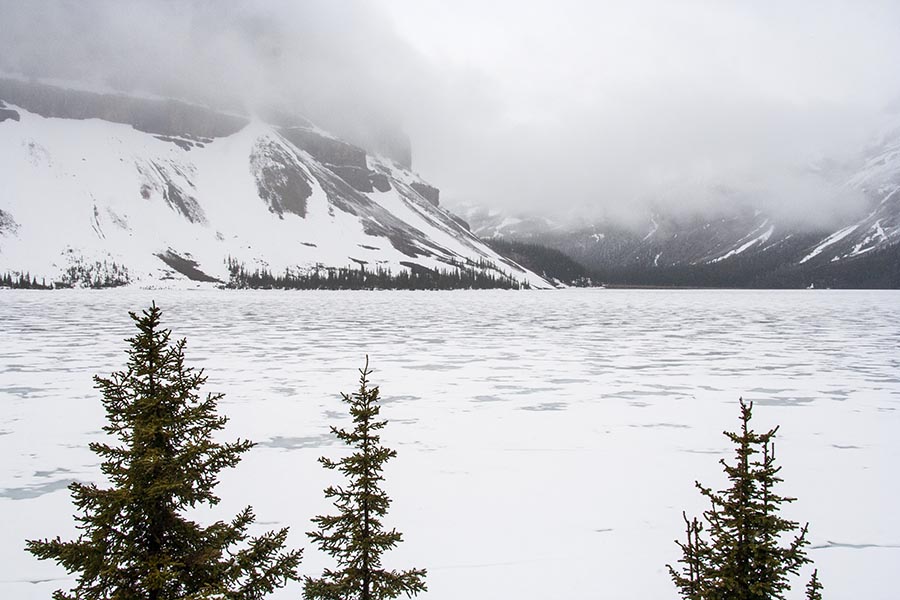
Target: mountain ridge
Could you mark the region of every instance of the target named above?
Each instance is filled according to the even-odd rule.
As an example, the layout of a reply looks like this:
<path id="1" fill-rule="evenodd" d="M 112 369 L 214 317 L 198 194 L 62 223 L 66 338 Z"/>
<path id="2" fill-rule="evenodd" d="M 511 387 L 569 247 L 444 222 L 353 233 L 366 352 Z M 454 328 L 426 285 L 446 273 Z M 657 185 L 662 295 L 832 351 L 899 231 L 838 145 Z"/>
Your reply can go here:
<path id="1" fill-rule="evenodd" d="M 65 277 L 114 265 L 127 271 L 126 282 L 153 285 L 193 282 L 229 282 L 230 266 L 237 262 L 250 270 L 303 275 L 315 270 L 352 268 L 400 272 L 412 268 L 435 272 L 465 269 L 538 287 L 551 287 L 545 280 L 492 250 L 468 230 L 465 222 L 440 207 L 438 190 L 402 164 L 340 140 L 298 117 L 277 126 L 256 117 L 225 114 L 180 102 L 71 90 L 43 84 L 0 79 L 0 178 L 8 183 L 0 197 L 0 270 L 66 283 Z"/>
<path id="2" fill-rule="evenodd" d="M 600 221 L 569 225 L 538 216 L 516 215 L 474 208 L 462 212 L 476 233 L 484 239 L 497 238 L 542 245 L 559 250 L 585 266 L 599 281 L 618 284 L 747 287 L 900 287 L 900 275 L 895 257 L 900 257 L 900 133 L 889 137 L 860 157 L 857 167 L 847 175 L 843 185 L 867 198 L 868 206 L 865 213 L 846 219 L 833 227 L 807 229 L 784 222 L 759 210 L 743 209 L 715 218 L 679 218 L 660 212 L 650 215 L 642 229 Z"/>

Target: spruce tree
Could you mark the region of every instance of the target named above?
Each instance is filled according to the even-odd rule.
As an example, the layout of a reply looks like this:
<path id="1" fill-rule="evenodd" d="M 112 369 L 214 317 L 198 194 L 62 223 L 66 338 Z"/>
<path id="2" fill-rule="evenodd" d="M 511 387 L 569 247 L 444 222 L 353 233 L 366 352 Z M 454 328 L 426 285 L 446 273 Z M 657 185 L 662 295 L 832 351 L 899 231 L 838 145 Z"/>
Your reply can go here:
<path id="1" fill-rule="evenodd" d="M 347 480 L 346 486 L 330 486 L 325 491 L 326 498 L 333 498 L 338 514 L 334 516 L 318 516 L 313 519 L 320 529 L 307 534 L 317 545 L 337 561 L 337 570 L 326 569 L 320 578 L 305 578 L 304 599 L 309 600 L 383 600 L 405 594 L 410 597 L 426 590 L 424 569 L 412 569 L 405 571 L 387 570 L 382 567 L 382 554 L 402 541 L 402 535 L 394 529 L 386 530 L 382 522 L 392 501 L 381 488 L 384 464 L 396 455 L 396 451 L 382 446 L 378 433 L 388 422 L 377 420 L 380 411 L 378 386 L 369 388 L 368 377 L 370 373 L 367 356 L 365 367 L 360 370 L 359 389 L 351 395 L 342 394 L 343 401 L 348 404 L 355 428 L 349 431 L 332 427 L 332 432 L 342 442 L 354 449 L 353 453 L 337 461 L 322 457 L 320 461 L 326 469 L 340 471 Z"/>
<path id="2" fill-rule="evenodd" d="M 817 570 L 815 570 L 812 575 L 810 580 L 807 585 L 806 590 L 806 600 L 822 600 L 821 591 L 823 587 L 821 583 L 818 580 Z"/>
<path id="3" fill-rule="evenodd" d="M 111 487 L 74 483 L 69 487 L 80 514 L 76 517 L 81 534 L 75 541 L 50 540 L 28 541 L 27 550 L 41 559 L 54 559 L 71 573 L 78 573 L 77 584 L 68 594 L 58 589 L 53 598 L 87 600 L 260 599 L 289 580 L 296 580 L 301 551 L 285 551 L 286 528 L 251 538 L 246 531 L 255 519 L 249 506 L 231 521 L 204 526 L 185 518 L 186 510 L 220 502 L 214 491 L 220 470 L 235 466 L 253 443 L 240 440 L 225 444 L 213 441 L 213 434 L 223 428 L 227 418 L 216 415 L 216 407 L 223 394 L 198 395 L 207 377 L 184 364 L 185 339 L 170 343 L 171 331 L 160 328 L 161 310 L 154 304 L 140 316 L 130 313 L 139 331 L 129 342 L 127 369 L 105 378 L 95 376 L 96 387 L 101 391 L 108 421 L 103 430 L 119 439 L 116 445 L 94 442 L 89 448 L 103 459 L 101 468 Z"/>
<path id="4" fill-rule="evenodd" d="M 702 514 L 705 525 L 695 518 L 691 520 L 684 516 L 687 526 L 687 539 L 686 543 L 676 542 L 682 551 L 680 572 L 667 564 L 674 583 L 685 600 L 781 600 L 789 589 L 789 575 L 796 575 L 802 565 L 811 562 L 805 553 L 807 527 L 779 516 L 781 505 L 796 500 L 777 494 L 774 487 L 783 480 L 779 477 L 780 467 L 775 466 L 774 440 L 778 427 L 761 434 L 749 429 L 753 406 L 740 399 L 741 427 L 739 432 L 723 432 L 735 446 L 735 460 L 733 464 L 720 460 L 731 487 L 717 492 L 697 482 L 696 486 L 710 502 L 710 508 Z"/>

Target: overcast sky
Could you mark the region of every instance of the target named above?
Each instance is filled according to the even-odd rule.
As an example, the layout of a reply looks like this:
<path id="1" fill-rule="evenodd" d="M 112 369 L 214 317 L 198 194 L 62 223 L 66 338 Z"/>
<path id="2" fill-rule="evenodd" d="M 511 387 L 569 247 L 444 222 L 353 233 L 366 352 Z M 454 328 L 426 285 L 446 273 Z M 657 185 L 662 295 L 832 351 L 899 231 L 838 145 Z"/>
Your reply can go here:
<path id="1" fill-rule="evenodd" d="M 687 214 L 755 206 L 808 222 L 859 209 L 864 199 L 839 185 L 842 175 L 834 165 L 850 160 L 880 133 L 897 124 L 900 95 L 900 1 L 830 1 L 626 0 L 611 2 L 564 0 L 261 0 L 238 2 L 215 0 L 0 0 L 0 70 L 48 77 L 88 80 L 122 89 L 141 90 L 223 104 L 279 101 L 335 128 L 366 119 L 403 126 L 412 138 L 414 168 L 439 187 L 446 203 L 636 220 L 653 208 Z"/>
<path id="2" fill-rule="evenodd" d="M 418 166 L 445 186 L 452 196 L 485 204 L 561 207 L 628 215 L 637 207 L 655 206 L 693 210 L 748 203 L 803 219 L 857 208 L 860 198 L 810 170 L 825 158 L 841 160 L 850 157 L 892 122 L 888 110 L 900 97 L 900 2 L 763 1 L 756 2 L 644 0 L 627 2 L 426 0 L 389 0 L 390 13 L 398 32 L 427 59 L 432 72 L 442 74 L 452 103 L 464 105 L 458 110 L 440 105 L 437 110 L 457 118 L 440 119 L 426 114 L 410 123 Z"/>

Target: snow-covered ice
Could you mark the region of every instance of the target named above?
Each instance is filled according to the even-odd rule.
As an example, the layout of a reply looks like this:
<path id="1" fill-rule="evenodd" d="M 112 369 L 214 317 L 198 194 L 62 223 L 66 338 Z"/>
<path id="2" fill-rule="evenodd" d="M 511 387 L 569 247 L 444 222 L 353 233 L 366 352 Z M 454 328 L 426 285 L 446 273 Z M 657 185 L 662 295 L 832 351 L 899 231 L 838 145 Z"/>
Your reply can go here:
<path id="1" fill-rule="evenodd" d="M 786 494 L 799 497 L 785 515 L 810 524 L 812 551 L 829 599 L 893 600 L 900 585 L 900 514 L 897 510 L 900 447 L 900 293 L 846 291 L 674 291 L 570 290 L 551 292 L 237 292 L 126 289 L 109 291 L 0 292 L 0 517 L 0 598 L 41 599 L 72 581 L 56 563 L 38 561 L 23 551 L 25 538 L 75 535 L 68 481 L 102 481 L 89 441 L 102 439 L 103 411 L 90 377 L 123 367 L 125 339 L 134 329 L 125 313 L 157 301 L 175 335 L 188 337 L 187 363 L 207 369 L 209 390 L 227 393 L 219 409 L 231 418 L 226 435 L 259 442 L 238 467 L 225 473 L 219 490 L 224 502 L 203 518 L 224 518 L 251 503 L 260 519 L 259 529 L 291 525 L 290 544 L 306 548 L 301 573 L 317 574 L 327 560 L 305 540 L 311 517 L 330 509 L 321 492 L 330 477 L 315 458 L 340 452 L 327 431 L 330 424 L 347 424 L 338 391 L 352 391 L 367 352 L 384 397 L 385 441 L 400 453 L 387 469 L 387 487 L 395 502 L 386 522 L 404 533 L 404 543 L 386 559 L 386 566 L 428 568 L 429 599 L 650 599 L 676 596 L 663 565 L 677 560 L 683 510 L 697 515 L 705 506 L 692 481 L 723 485 L 718 459 L 732 452 L 720 431 L 736 427 L 738 396 L 756 401 L 756 427 L 780 426 L 778 449 Z M 281 599 L 300 597 L 297 583 L 273 596 Z M 799 581 L 792 598 L 803 597 Z"/>

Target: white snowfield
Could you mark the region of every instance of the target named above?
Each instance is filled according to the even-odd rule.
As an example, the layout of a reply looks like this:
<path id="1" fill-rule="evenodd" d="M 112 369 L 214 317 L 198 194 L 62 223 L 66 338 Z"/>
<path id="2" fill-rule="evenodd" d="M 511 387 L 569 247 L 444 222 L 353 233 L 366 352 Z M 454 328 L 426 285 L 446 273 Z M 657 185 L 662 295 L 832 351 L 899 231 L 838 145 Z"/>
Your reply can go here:
<path id="1" fill-rule="evenodd" d="M 861 191 L 878 201 L 869 214 L 856 223 L 845 227 L 826 238 L 800 260 L 800 264 L 807 262 L 824 253 L 831 254 L 829 261 L 833 262 L 856 257 L 866 253 L 881 249 L 894 243 L 900 238 L 900 214 L 897 194 L 900 190 L 900 140 L 895 133 L 893 138 L 888 138 L 870 152 L 859 169 L 846 183 L 847 188 Z"/>
<path id="2" fill-rule="evenodd" d="M 306 548 L 300 572 L 313 576 L 330 563 L 306 538 L 312 516 L 331 510 L 321 491 L 333 478 L 315 459 L 342 453 L 328 426 L 349 424 L 337 392 L 352 392 L 367 353 L 384 400 L 385 443 L 399 452 L 386 470 L 386 487 L 394 502 L 385 523 L 404 533 L 403 543 L 384 560 L 388 568 L 428 568 L 428 599 L 593 600 L 602 598 L 633 600 L 677 597 L 664 566 L 680 558 L 674 540 L 683 537 L 682 510 L 694 516 L 707 507 L 692 482 L 724 487 L 719 458 L 731 458 L 732 448 L 721 432 L 737 427 L 739 396 L 755 402 L 754 423 L 759 430 L 780 425 L 777 444 L 784 494 L 797 497 L 784 516 L 810 524 L 811 551 L 829 600 L 895 600 L 900 586 L 900 482 L 900 293 L 859 291 L 681 291 L 565 290 L 557 292 L 291 292 L 132 290 L 0 291 L 0 516 L 0 597 L 20 600 L 45 599 L 74 580 L 55 563 L 39 561 L 23 551 L 25 539 L 76 536 L 68 481 L 104 482 L 88 442 L 103 440 L 104 412 L 90 376 L 123 368 L 125 339 L 134 329 L 125 313 L 157 301 L 175 335 L 188 338 L 187 363 L 207 370 L 209 391 L 227 393 L 219 410 L 231 418 L 223 439 L 248 438 L 259 444 L 221 478 L 219 507 L 198 513 L 203 520 L 227 518 L 249 503 L 259 516 L 258 531 L 290 525 L 289 544 Z M 272 598 L 300 598 L 302 586 L 293 583 Z M 799 600 L 811 570 L 805 567 L 790 598 Z"/>
<path id="3" fill-rule="evenodd" d="M 802 264 L 817 256 L 827 248 L 838 242 L 854 232 L 858 227 L 858 225 L 851 225 L 831 235 L 812 250 L 807 256 L 800 260 L 800 264 Z"/>
<path id="4" fill-rule="evenodd" d="M 195 144 L 190 140 L 169 141 L 126 125 L 95 119 L 80 120 L 42 117 L 10 104 L 20 117 L 0 122 L 0 266 L 0 272 L 24 273 L 55 282 L 74 264 L 113 263 L 126 267 L 133 282 L 139 286 L 197 287 L 157 256 L 168 252 L 194 263 L 208 277 L 228 282 L 227 258 L 235 259 L 250 271 L 263 268 L 275 274 L 307 272 L 317 267 L 383 267 L 398 273 L 410 262 L 432 269 L 452 269 L 449 262 L 490 261 L 516 279 L 541 288 L 551 287 L 545 280 L 498 255 L 409 186 L 420 178 L 389 160 L 369 157 L 370 168 L 388 177 L 389 191 L 356 192 L 310 155 L 286 140 L 275 127 L 255 120 L 235 134 Z M 271 210 L 259 189 L 265 172 L 270 185 L 283 185 L 283 192 L 303 178 L 311 190 L 304 213 Z M 384 231 L 409 244 L 402 252 Z M 334 185 L 343 186 L 345 197 L 334 190 Z M 353 197 L 365 205 L 352 207 Z M 348 210 L 341 208 L 343 201 L 352 204 Z"/>
<path id="5" fill-rule="evenodd" d="M 768 224 L 768 220 L 764 220 L 762 224 L 747 237 L 752 238 L 748 241 L 743 241 L 747 238 L 740 240 L 741 245 L 716 258 L 708 262 L 712 263 L 719 262 L 728 258 L 738 255 L 757 244 L 761 246 L 765 244 L 771 237 L 774 230 L 774 225 L 770 225 L 763 231 L 762 231 Z"/>

